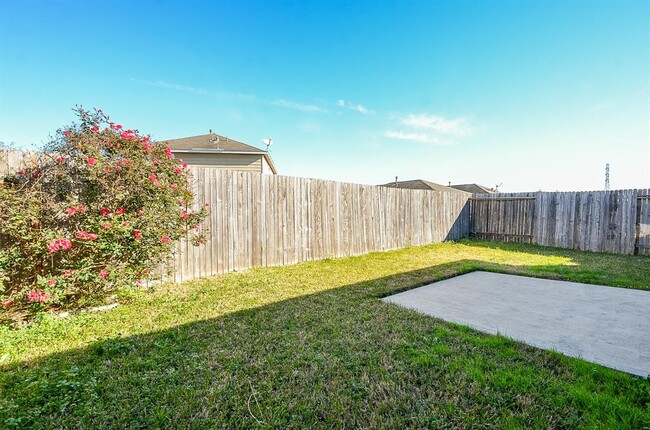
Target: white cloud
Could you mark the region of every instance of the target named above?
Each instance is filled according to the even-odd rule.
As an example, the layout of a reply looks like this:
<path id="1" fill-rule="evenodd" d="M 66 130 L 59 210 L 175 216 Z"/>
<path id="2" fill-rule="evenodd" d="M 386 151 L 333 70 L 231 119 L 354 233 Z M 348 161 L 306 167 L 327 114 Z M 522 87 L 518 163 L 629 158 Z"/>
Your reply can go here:
<path id="1" fill-rule="evenodd" d="M 293 102 L 283 99 L 278 99 L 270 102 L 271 105 L 292 109 L 294 109 L 306 112 L 316 112 L 327 113 L 328 111 L 318 106 L 312 105 Z"/>
<path id="2" fill-rule="evenodd" d="M 450 143 L 442 141 L 439 137 L 426 133 L 409 132 L 388 130 L 384 132 L 384 136 L 390 138 L 402 140 L 407 140 L 424 143 L 429 143 L 439 145 L 444 145 Z"/>
<path id="3" fill-rule="evenodd" d="M 200 95 L 210 96 L 212 97 L 233 99 L 254 102 L 263 102 L 263 100 L 258 99 L 255 95 L 238 93 L 220 92 L 209 91 L 202 88 L 168 82 L 160 80 L 154 81 L 130 77 L 129 80 L 157 88 L 162 88 L 185 92 Z"/>
<path id="4" fill-rule="evenodd" d="M 467 119 L 463 117 L 451 119 L 448 119 L 438 115 L 430 114 L 410 114 L 405 117 L 400 118 L 401 123 L 407 126 L 415 128 L 431 130 L 437 133 L 461 136 L 467 135 L 469 133 L 469 129 L 466 124 Z"/>
<path id="5" fill-rule="evenodd" d="M 412 113 L 407 115 L 391 115 L 390 118 L 399 124 L 401 130 L 394 129 L 385 131 L 383 135 L 387 138 L 440 145 L 449 145 L 455 143 L 453 138 L 460 138 L 469 135 L 471 131 L 467 123 L 468 119 L 464 117 L 454 118 L 446 118 L 440 115 L 424 113 L 416 114 Z"/>
<path id="6" fill-rule="evenodd" d="M 337 102 L 338 107 L 346 107 L 350 110 L 356 111 L 361 113 L 364 114 L 371 114 L 369 115 L 375 114 L 375 111 L 371 110 L 364 106 L 360 104 L 356 104 L 349 102 L 344 101 L 346 100 L 341 99 L 337 100 Z"/>
<path id="7" fill-rule="evenodd" d="M 164 88 L 173 90 L 193 93 L 195 94 L 206 95 L 210 94 L 206 89 L 199 88 L 172 83 L 160 80 L 154 81 L 144 79 L 132 78 L 131 76 L 130 80 L 134 82 L 141 83 L 145 84 L 152 87 Z"/>
<path id="8" fill-rule="evenodd" d="M 363 114 L 374 114 L 375 112 L 362 105 L 357 105 L 350 103 L 348 103 L 348 108 L 355 111 L 359 112 Z"/>

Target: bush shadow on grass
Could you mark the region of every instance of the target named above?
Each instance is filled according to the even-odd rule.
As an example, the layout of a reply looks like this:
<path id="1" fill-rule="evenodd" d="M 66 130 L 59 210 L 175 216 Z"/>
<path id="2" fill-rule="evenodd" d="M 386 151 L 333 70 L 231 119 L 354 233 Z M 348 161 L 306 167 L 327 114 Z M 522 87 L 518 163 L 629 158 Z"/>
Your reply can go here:
<path id="1" fill-rule="evenodd" d="M 598 366 L 431 318 L 378 300 L 384 296 L 480 269 L 520 274 L 520 266 L 491 265 L 472 260 L 461 260 L 340 287 L 148 333 L 98 341 L 89 346 L 3 367 L 0 379 L 0 421 L 5 427 L 36 428 L 244 428 L 367 427 L 374 428 L 551 426 L 558 427 L 623 424 L 638 428 L 649 418 L 650 384 L 643 380 Z"/>

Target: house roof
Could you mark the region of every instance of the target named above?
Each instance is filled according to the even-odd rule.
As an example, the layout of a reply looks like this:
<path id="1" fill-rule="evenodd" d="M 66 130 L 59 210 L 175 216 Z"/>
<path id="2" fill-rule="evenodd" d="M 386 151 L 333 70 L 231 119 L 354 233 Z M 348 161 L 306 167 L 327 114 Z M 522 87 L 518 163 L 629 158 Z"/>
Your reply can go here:
<path id="1" fill-rule="evenodd" d="M 260 149 L 244 143 L 213 133 L 182 138 L 167 140 L 166 141 L 170 146 L 172 150 L 194 150 L 198 151 L 203 150 L 219 150 L 245 152 L 255 152 L 253 153 L 267 152 Z"/>
<path id="2" fill-rule="evenodd" d="M 450 187 L 455 189 L 472 193 L 483 194 L 493 194 L 498 192 L 496 190 L 477 184 L 460 184 L 456 185 L 450 185 Z"/>
<path id="3" fill-rule="evenodd" d="M 165 140 L 173 151 L 183 153 L 187 152 L 206 153 L 246 154 L 260 154 L 264 156 L 273 173 L 277 173 L 274 163 L 268 151 L 263 150 L 258 148 L 215 133 L 209 133 L 207 134 L 175 139 Z"/>
<path id="4" fill-rule="evenodd" d="M 396 181 L 381 185 L 387 187 L 411 189 L 421 189 L 438 191 L 455 192 L 460 192 L 461 190 L 454 189 L 443 185 L 427 181 L 420 179 L 415 180 L 403 181 L 394 182 Z"/>

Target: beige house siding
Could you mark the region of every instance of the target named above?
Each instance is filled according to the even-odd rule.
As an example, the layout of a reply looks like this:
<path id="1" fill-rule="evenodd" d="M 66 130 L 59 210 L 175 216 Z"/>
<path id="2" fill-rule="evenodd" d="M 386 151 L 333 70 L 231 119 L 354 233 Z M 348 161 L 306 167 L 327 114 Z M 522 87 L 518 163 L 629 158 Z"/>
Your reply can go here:
<path id="1" fill-rule="evenodd" d="M 21 169 L 36 165 L 42 153 L 35 151 L 25 151 L 16 149 L 0 148 L 0 177 L 7 175 L 12 174 Z"/>
<path id="2" fill-rule="evenodd" d="M 262 159 L 262 173 L 265 174 L 272 174 L 274 173 L 266 159 L 263 156 Z"/>
<path id="3" fill-rule="evenodd" d="M 262 155 L 254 154 L 230 154 L 208 153 L 195 153 L 197 154 L 177 152 L 174 157 L 181 159 L 190 166 L 205 167 L 211 167 L 232 170 L 255 172 L 262 173 Z"/>

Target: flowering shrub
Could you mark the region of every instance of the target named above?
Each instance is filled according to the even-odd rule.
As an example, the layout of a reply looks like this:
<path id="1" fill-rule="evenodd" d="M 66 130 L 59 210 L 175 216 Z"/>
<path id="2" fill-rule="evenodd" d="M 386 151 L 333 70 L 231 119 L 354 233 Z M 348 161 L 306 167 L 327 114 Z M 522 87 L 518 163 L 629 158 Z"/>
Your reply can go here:
<path id="1" fill-rule="evenodd" d="M 192 196 L 186 167 L 173 157 L 170 149 L 164 144 L 114 123 L 100 110 L 91 112 L 78 108 L 79 122 L 59 131 L 45 149 L 43 160 L 37 165 L 0 179 L 0 306 L 0 311 L 24 310 L 33 311 L 55 307 L 67 307 L 88 303 L 124 287 L 143 284 L 145 279 L 171 251 L 175 241 L 192 233 L 195 244 L 204 243 L 204 238 L 194 232 L 205 216 L 205 211 L 190 212 Z"/>

